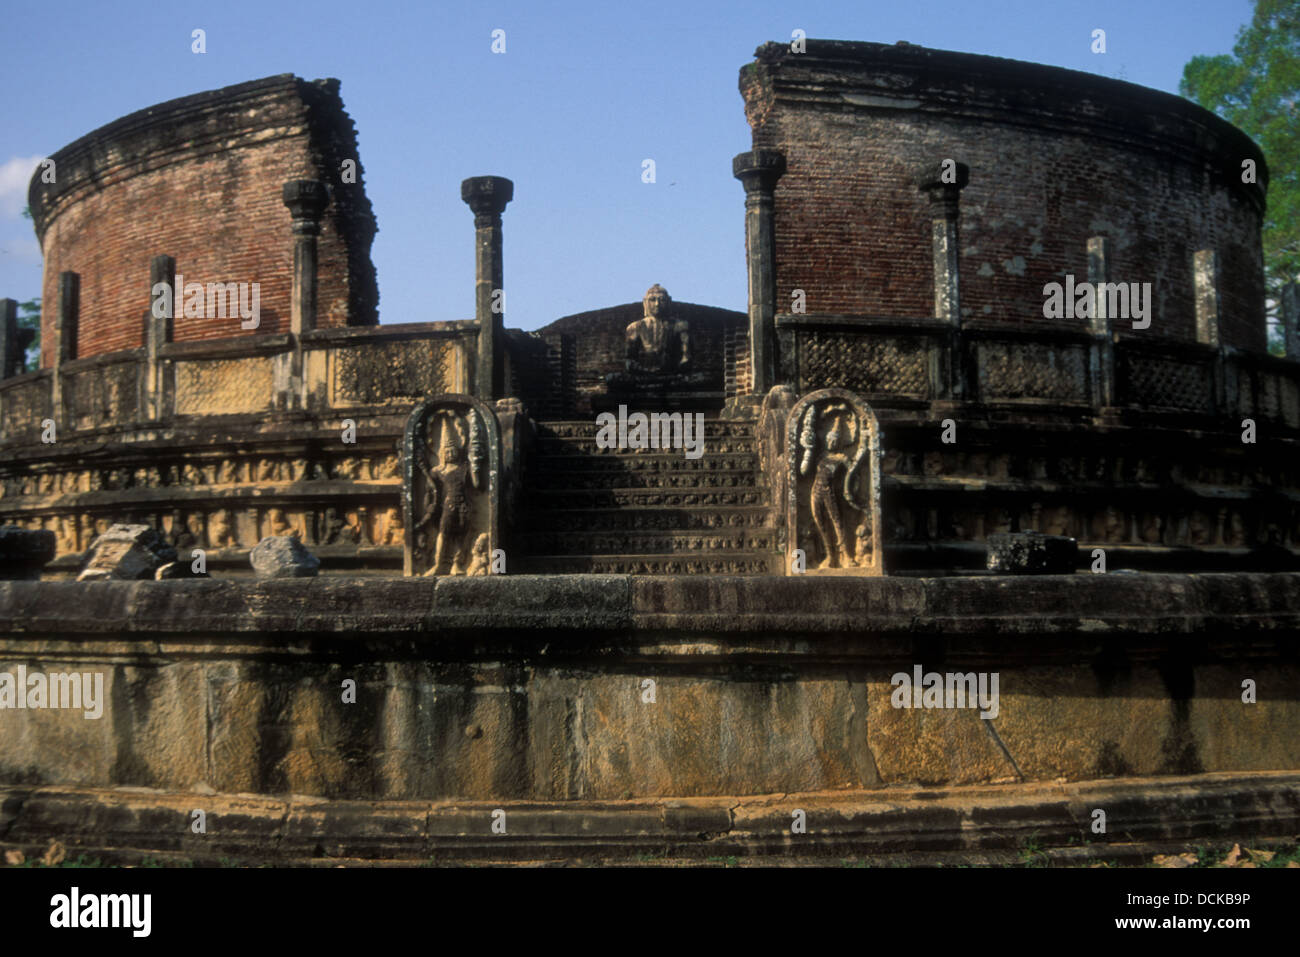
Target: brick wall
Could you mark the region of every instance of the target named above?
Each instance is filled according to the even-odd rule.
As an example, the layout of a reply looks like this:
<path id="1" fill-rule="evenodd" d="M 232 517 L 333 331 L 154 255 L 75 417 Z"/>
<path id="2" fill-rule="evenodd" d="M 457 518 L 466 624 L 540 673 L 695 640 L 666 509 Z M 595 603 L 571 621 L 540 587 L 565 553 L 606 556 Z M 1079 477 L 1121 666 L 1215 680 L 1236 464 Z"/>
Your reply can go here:
<path id="1" fill-rule="evenodd" d="M 1096 235 L 1111 239 L 1111 281 L 1152 283 L 1152 327 L 1142 332 L 1117 323 L 1122 335 L 1195 339 L 1191 254 L 1200 248 L 1216 249 L 1221 258 L 1221 332 L 1224 343 L 1254 349 L 1264 348 L 1264 301 L 1260 234 L 1262 189 L 1240 184 L 1241 159 L 1255 158 L 1266 183 L 1263 157 L 1245 135 L 1181 98 L 1073 71 L 907 46 L 809 41 L 806 54 L 791 54 L 786 45 L 767 44 L 740 77 L 755 146 L 783 150 L 788 168 L 775 193 L 777 312 L 790 312 L 793 289 L 805 290 L 807 312 L 914 317 L 934 315 L 930 206 L 916 184 L 918 171 L 950 158 L 970 166 L 970 183 L 960 196 L 961 301 L 964 320 L 1084 327 L 1085 320 L 1045 320 L 1043 286 L 1073 272 L 1077 283 L 1087 279 L 1086 241 Z"/>
<path id="2" fill-rule="evenodd" d="M 170 254 L 186 282 L 260 283 L 260 334 L 289 330 L 293 251 L 289 212 L 281 200 L 282 183 L 294 178 L 322 179 L 332 192 L 318 241 L 318 327 L 375 324 L 378 289 L 368 251 L 376 227 L 358 165 L 355 185 L 340 181 L 342 159 L 357 159 L 355 133 L 339 99 L 337 81 L 307 82 L 288 74 L 175 100 L 123 118 L 56 152 L 56 184 L 41 184 L 38 171 L 31 188 L 31 206 L 44 253 L 42 364 L 52 365 L 59 272 L 70 269 L 82 275 L 78 355 L 84 357 L 143 345 L 143 314 L 150 308 L 150 260 L 155 254 Z M 246 334 L 238 318 L 184 319 L 178 302 L 174 341 L 206 340 Z"/>

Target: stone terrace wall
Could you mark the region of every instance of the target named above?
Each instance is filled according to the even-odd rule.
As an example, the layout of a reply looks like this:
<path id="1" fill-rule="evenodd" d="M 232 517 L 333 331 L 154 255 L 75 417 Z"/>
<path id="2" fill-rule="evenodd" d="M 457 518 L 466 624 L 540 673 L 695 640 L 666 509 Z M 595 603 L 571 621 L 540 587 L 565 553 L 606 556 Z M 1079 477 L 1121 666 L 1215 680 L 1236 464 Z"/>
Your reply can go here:
<path id="1" fill-rule="evenodd" d="M 1087 278 L 1087 240 L 1098 235 L 1111 241 L 1110 281 L 1151 282 L 1154 306 L 1150 329 L 1123 332 L 1124 336 L 1195 340 L 1192 254 L 1208 248 L 1219 255 L 1220 322 L 1224 344 L 1263 351 L 1265 338 L 1260 230 L 1267 173 L 1260 149 L 1240 131 L 1186 100 L 1137 86 L 1062 69 L 912 46 L 808 40 L 806 53 L 791 53 L 789 45 L 765 44 L 741 73 L 740 84 L 755 146 L 781 150 L 788 165 L 775 190 L 776 311 L 790 313 L 793 289 L 805 290 L 807 312 L 920 318 L 934 315 L 931 215 L 926 195 L 917 188 L 918 173 L 950 158 L 970 168 L 970 182 L 960 195 L 961 316 L 1010 324 L 1072 323 L 1042 318 L 1043 286 L 1072 272 L 1079 282 Z M 1258 164 L 1258 186 L 1240 182 L 1245 158 Z"/>
<path id="2" fill-rule="evenodd" d="M 418 400 L 430 394 L 467 391 L 475 352 L 474 322 L 444 322 L 311 331 L 294 343 L 288 334 L 250 335 L 218 341 L 165 344 L 158 354 L 155 390 L 147 349 L 133 349 L 65 363 L 59 373 L 40 371 L 0 381 L 0 522 L 55 531 L 59 556 L 49 573 L 67 573 L 96 534 L 118 521 L 139 521 L 156 527 L 175 544 L 210 549 L 218 566 L 247 574 L 247 552 L 262 536 L 295 530 L 326 558 L 400 568 L 401 534 L 397 441 L 406 415 Z M 283 372 L 298 350 L 304 373 L 304 401 L 290 403 Z M 42 421 L 52 416 L 61 422 L 56 443 L 41 442 Z M 341 442 L 343 423 L 350 419 L 356 428 L 356 443 Z M 55 408 L 53 380 L 62 375 L 61 402 Z"/>
<path id="3" fill-rule="evenodd" d="M 378 292 L 369 252 L 376 225 L 363 185 L 354 128 L 341 103 L 338 80 L 307 81 L 285 74 L 174 100 L 121 118 L 54 153 L 56 183 L 43 184 L 39 168 L 31 183 L 29 202 L 44 255 L 42 364 L 53 363 L 60 272 L 67 270 L 81 274 L 78 359 L 143 345 L 143 315 L 151 305 L 149 278 L 151 256 L 170 254 L 187 282 L 260 283 L 262 334 L 289 331 L 293 257 L 290 216 L 281 199 L 282 184 L 295 178 L 326 181 L 331 192 L 318 241 L 318 327 L 375 324 Z M 246 335 L 238 318 L 184 319 L 178 307 L 173 336 L 178 342 Z M 344 184 L 339 173 L 344 158 L 357 161 L 356 183 Z"/>
<path id="4" fill-rule="evenodd" d="M 1299 575 L 1047 576 L 1032 579 L 775 579 L 609 575 L 409 579 L 78 583 L 0 582 L 0 671 L 102 672 L 105 711 L 95 720 L 76 710 L 6 710 L 0 740 L 0 784 L 128 786 L 378 799 L 438 798 L 566 800 L 756 794 L 908 785 L 948 785 L 1299 769 L 1300 669 L 1295 653 L 1300 587 Z M 929 710 L 892 707 L 892 675 L 922 672 L 999 673 L 997 713 L 984 720 L 973 707 Z M 1241 702 L 1243 678 L 1257 681 L 1258 703 Z M 356 680 L 356 703 L 341 703 L 345 678 Z M 655 702 L 643 700 L 644 679 L 655 681 Z"/>

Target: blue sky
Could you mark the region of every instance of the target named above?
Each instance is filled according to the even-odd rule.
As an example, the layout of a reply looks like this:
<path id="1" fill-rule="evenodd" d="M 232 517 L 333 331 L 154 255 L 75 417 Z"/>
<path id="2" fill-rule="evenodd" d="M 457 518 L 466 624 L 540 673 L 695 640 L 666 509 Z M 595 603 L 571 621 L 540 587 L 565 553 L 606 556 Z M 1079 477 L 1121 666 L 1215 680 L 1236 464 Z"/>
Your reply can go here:
<path id="1" fill-rule="evenodd" d="M 19 217 L 36 160 L 124 114 L 173 98 L 279 73 L 340 78 L 343 101 L 356 125 L 366 186 L 380 226 L 372 251 L 378 274 L 382 323 L 473 317 L 472 216 L 458 194 L 462 178 L 498 174 L 515 181 L 515 199 L 504 214 L 507 325 L 532 330 L 566 314 L 639 299 L 647 286 L 659 281 L 678 299 L 744 310 L 746 302 L 742 186 L 730 176 L 730 158 L 751 146 L 736 77 L 763 41 L 787 41 L 796 27 L 812 38 L 896 42 L 1013 58 L 1088 71 L 1175 93 L 1186 61 L 1196 54 L 1227 53 L 1254 9 L 1250 0 L 1039 0 L 912 2 L 593 2 L 358 3 L 321 0 L 310 5 L 232 0 L 155 4 L 79 0 L 51 9 L 36 3 L 7 6 L 0 81 L 0 295 L 25 300 L 40 293 L 40 254 L 29 222 Z M 206 30 L 207 53 L 191 53 L 191 30 Z M 1107 53 L 1091 53 L 1091 31 L 1106 30 Z M 656 160 L 657 183 L 641 182 L 644 158 Z M 506 31 L 506 54 L 491 53 L 494 29 Z"/>

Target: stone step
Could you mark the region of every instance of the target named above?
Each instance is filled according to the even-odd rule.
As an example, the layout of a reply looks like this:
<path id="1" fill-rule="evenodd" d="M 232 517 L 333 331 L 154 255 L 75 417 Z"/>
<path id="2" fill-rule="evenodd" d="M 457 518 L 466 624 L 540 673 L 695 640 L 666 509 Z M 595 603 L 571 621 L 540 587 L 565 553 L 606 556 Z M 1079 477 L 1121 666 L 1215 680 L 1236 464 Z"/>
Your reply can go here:
<path id="1" fill-rule="evenodd" d="M 534 446 L 536 454 L 543 456 L 641 456 L 651 454 L 668 455 L 685 459 L 684 449 L 666 449 L 600 448 L 594 437 L 574 437 L 570 438 L 539 438 Z M 757 454 L 757 440 L 751 437 L 728 436 L 714 438 L 706 437 L 703 443 L 704 457 L 723 454 Z"/>
<path id="2" fill-rule="evenodd" d="M 545 453 L 532 455 L 528 460 L 528 469 L 532 472 L 572 471 L 577 472 L 698 472 L 703 471 L 754 472 L 759 470 L 759 458 L 757 452 L 707 454 L 698 458 L 688 458 L 680 451 L 661 452 L 650 450 L 642 452 L 608 450 L 589 453 L 555 454 Z"/>
<path id="3" fill-rule="evenodd" d="M 601 427 L 594 418 L 581 420 L 562 420 L 542 421 L 537 423 L 537 433 L 539 437 L 563 438 L 586 437 L 594 438 Z M 756 422 L 752 420 L 736 419 L 717 419 L 705 418 L 704 423 L 705 437 L 756 437 Z"/>
<path id="4" fill-rule="evenodd" d="M 724 506 L 705 509 L 661 508 L 575 509 L 552 509 L 524 512 L 519 527 L 521 533 L 549 531 L 559 529 L 578 531 L 629 531 L 633 532 L 656 531 L 724 531 L 755 530 L 769 527 L 772 518 L 770 509 L 764 507 Z"/>
<path id="5" fill-rule="evenodd" d="M 560 470 L 530 469 L 525 477 L 524 484 L 528 494 L 549 491 L 572 491 L 626 489 L 671 490 L 677 489 L 694 490 L 756 488 L 764 487 L 763 476 L 755 470 L 734 470 L 714 471 L 702 469 L 628 471 L 622 470 Z"/>
<path id="6" fill-rule="evenodd" d="M 706 531 L 630 531 L 601 529 L 582 531 L 565 528 L 557 528 L 547 531 L 540 530 L 518 534 L 514 539 L 527 555 L 597 556 L 624 555 L 677 555 L 683 558 L 722 558 L 745 552 L 768 552 L 776 549 L 776 529 L 749 529 Z"/>
<path id="7" fill-rule="evenodd" d="M 536 437 L 536 451 L 542 454 L 594 454 L 627 455 L 670 452 L 684 457 L 682 450 L 630 449 L 600 449 L 595 441 L 600 428 L 592 421 L 539 423 Z M 756 449 L 755 423 L 748 421 L 718 420 L 706 420 L 704 434 L 703 447 L 706 455 L 722 453 L 753 453 Z"/>
<path id="8" fill-rule="evenodd" d="M 729 575 L 766 575 L 780 572 L 780 556 L 763 552 L 738 552 L 725 554 L 690 555 L 678 554 L 540 555 L 526 555 L 517 560 L 520 572 L 527 574 L 619 574 L 686 575 L 718 574 Z"/>
<path id="9" fill-rule="evenodd" d="M 529 509 L 561 510 L 582 509 L 653 509 L 657 508 L 700 509 L 727 507 L 763 507 L 771 505 L 772 493 L 766 486 L 661 487 L 570 489 L 538 489 L 526 491 L 521 506 L 525 512 Z"/>

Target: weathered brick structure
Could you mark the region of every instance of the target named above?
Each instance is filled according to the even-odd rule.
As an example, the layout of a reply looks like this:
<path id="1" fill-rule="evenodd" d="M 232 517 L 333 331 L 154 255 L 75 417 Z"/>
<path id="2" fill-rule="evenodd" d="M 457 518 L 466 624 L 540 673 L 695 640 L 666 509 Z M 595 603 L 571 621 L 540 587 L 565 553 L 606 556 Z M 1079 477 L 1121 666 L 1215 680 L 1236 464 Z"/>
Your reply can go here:
<path id="1" fill-rule="evenodd" d="M 809 40 L 803 54 L 769 43 L 740 75 L 754 140 L 731 166 L 743 189 L 749 314 L 676 303 L 656 284 L 641 302 L 567 316 L 534 333 L 508 328 L 497 304 L 510 179 L 483 175 L 460 184 L 474 222 L 475 318 L 375 326 L 369 204 L 339 170 L 356 145 L 334 85 L 281 77 L 188 98 L 130 116 L 58 153 L 58 185 L 31 187 L 46 258 L 45 368 L 0 381 L 0 481 L 1 567 L 30 581 L 0 582 L 0 671 L 34 663 L 105 674 L 105 722 L 50 710 L 0 715 L 19 730 L 0 734 L 0 845 L 152 850 L 212 859 L 222 848 L 258 857 L 632 854 L 927 852 L 1012 855 L 1021 838 L 1105 842 L 1295 834 L 1300 827 L 1300 362 L 1265 355 L 1260 219 L 1268 171 L 1242 133 L 1181 99 L 1070 71 L 911 47 Z M 117 521 L 141 526 L 171 567 L 204 550 L 213 581 L 71 581 L 97 537 Z M 262 327 L 148 316 L 152 286 L 189 278 L 264 282 Z M 1149 327 L 1109 309 L 1073 320 L 1044 318 L 1045 285 L 1073 275 L 1078 282 L 1151 283 Z M 1065 538 L 1076 573 L 1012 579 L 980 575 L 995 535 L 1031 531 Z M 266 536 L 294 536 L 320 559 L 320 577 L 250 582 L 249 551 Z M 610 440 L 597 412 L 630 406 L 666 423 L 700 421 L 695 447 Z M 1001 679 L 988 710 L 922 700 L 920 673 Z M 192 789 L 208 792 L 219 843 L 191 837 L 182 823 Z M 1105 840 L 1088 831 L 1089 811 L 1101 803 L 1121 822 Z M 488 815 L 502 810 L 522 826 L 488 836 Z M 898 676 L 918 675 L 915 699 L 895 700 Z M 183 796 L 108 792 L 120 786 L 172 789 Z M 793 837 L 791 808 L 807 811 L 808 833 Z M 1258 184 L 1242 182 L 1242 160 L 1255 161 Z"/>
<path id="2" fill-rule="evenodd" d="M 308 82 L 286 74 L 166 102 L 122 118 L 87 135 L 53 154 L 55 182 L 46 184 L 40 170 L 32 179 L 29 202 L 44 256 L 42 366 L 54 366 L 59 276 L 69 270 L 81 276 L 77 359 L 144 346 L 143 315 L 150 307 L 149 261 L 154 254 L 167 252 L 188 283 L 260 283 L 261 335 L 289 331 L 293 257 L 284 237 L 288 220 L 279 192 L 285 180 L 320 180 L 329 184 L 330 202 L 321 221 L 319 244 L 319 328 L 376 324 L 378 292 L 369 248 L 377 226 L 365 193 L 354 129 L 340 102 L 338 80 Z M 242 335 L 238 316 L 185 319 L 177 308 L 173 342 L 205 341 Z M 343 181 L 343 161 L 355 164 L 354 182 Z"/>
<path id="3" fill-rule="evenodd" d="M 1220 334 L 1225 345 L 1264 350 L 1262 257 L 1259 236 L 1268 174 L 1260 149 L 1240 131 L 1183 98 L 1093 75 L 1015 61 L 900 45 L 813 41 L 799 54 L 783 44 L 766 44 L 740 76 L 755 147 L 782 151 L 787 167 L 775 189 L 777 311 L 789 314 L 794 289 L 807 292 L 806 313 L 921 318 L 934 316 L 934 266 L 928 254 L 936 212 L 934 190 L 923 189 L 946 158 L 969 167 L 969 185 L 951 191 L 960 219 L 960 319 L 1017 326 L 1087 329 L 1085 320 L 1045 320 L 1042 287 L 1072 271 L 1081 281 L 1088 273 L 1088 241 L 1098 236 L 1109 241 L 1108 280 L 1153 283 L 1154 308 L 1150 328 L 1122 334 L 1196 342 L 1193 255 L 1207 248 L 1219 253 Z M 1256 182 L 1242 183 L 1245 159 L 1256 163 Z"/>

